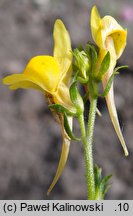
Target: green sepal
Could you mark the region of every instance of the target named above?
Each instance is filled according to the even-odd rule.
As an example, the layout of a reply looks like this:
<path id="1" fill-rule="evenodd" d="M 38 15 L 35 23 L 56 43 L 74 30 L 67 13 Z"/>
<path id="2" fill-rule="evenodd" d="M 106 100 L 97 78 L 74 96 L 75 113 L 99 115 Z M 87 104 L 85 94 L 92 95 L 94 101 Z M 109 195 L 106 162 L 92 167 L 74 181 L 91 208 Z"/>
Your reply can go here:
<path id="1" fill-rule="evenodd" d="M 66 114 L 64 112 L 64 127 L 66 132 L 70 138 L 72 140 L 76 141 L 80 141 L 81 139 L 80 138 L 76 138 L 73 133 L 70 127 L 68 119 Z"/>
<path id="2" fill-rule="evenodd" d="M 51 109 L 55 109 L 54 110 L 59 113 L 63 113 L 64 114 L 65 113 L 70 116 L 76 116 L 76 109 L 74 110 L 73 108 L 73 111 L 70 110 L 59 104 L 51 104 L 47 106 Z"/>
<path id="3" fill-rule="evenodd" d="M 95 195 L 95 199 L 98 200 L 104 199 L 105 195 L 107 191 L 110 187 L 110 183 L 109 185 L 108 182 L 112 176 L 113 175 L 104 176 L 106 177 L 102 178 L 102 169 L 96 165 L 95 165 L 94 169 L 95 177 L 95 186 L 96 190 Z"/>
<path id="4" fill-rule="evenodd" d="M 86 47 L 86 52 L 88 56 L 91 60 L 91 69 L 92 71 L 97 61 L 98 56 L 97 53 L 97 49 L 95 45 L 91 44 L 87 44 Z"/>
<path id="5" fill-rule="evenodd" d="M 73 104 L 74 104 L 77 111 L 77 113 L 78 115 L 84 112 L 84 105 L 83 100 L 80 94 L 76 85 L 76 81 L 75 83 L 74 81 L 70 87 L 69 91 L 71 100 Z"/>
<path id="6" fill-rule="evenodd" d="M 73 65 L 73 70 L 75 73 L 73 79 L 73 82 L 79 81 L 80 83 L 85 84 L 88 82 L 88 77 L 84 78 L 80 76 L 79 75 L 80 72 L 78 68 L 74 63 Z M 75 72 L 75 71 L 76 71 L 77 72 Z"/>
<path id="7" fill-rule="evenodd" d="M 112 75 L 111 75 L 107 84 L 102 94 L 100 95 L 103 97 L 105 97 L 108 93 L 112 85 L 114 78 L 115 75 L 120 73 L 115 71 L 114 71 Z"/>
<path id="8" fill-rule="evenodd" d="M 110 63 L 110 54 L 108 51 L 104 58 L 101 64 L 97 78 L 100 82 L 101 81 L 103 76 L 107 71 L 109 69 Z"/>

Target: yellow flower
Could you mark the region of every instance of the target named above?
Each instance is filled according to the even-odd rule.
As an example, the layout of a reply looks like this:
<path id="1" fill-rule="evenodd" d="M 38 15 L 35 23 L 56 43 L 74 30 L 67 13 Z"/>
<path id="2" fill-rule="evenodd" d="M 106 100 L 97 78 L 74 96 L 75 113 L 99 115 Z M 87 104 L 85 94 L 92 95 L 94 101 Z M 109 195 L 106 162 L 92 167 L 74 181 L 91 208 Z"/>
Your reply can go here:
<path id="1" fill-rule="evenodd" d="M 50 104 L 54 104 L 57 103 L 62 105 L 69 109 L 73 108 L 70 99 L 69 94 L 69 90 L 67 86 L 72 72 L 71 68 L 72 60 L 71 43 L 70 38 L 68 32 L 65 27 L 61 20 L 57 19 L 55 23 L 53 35 L 54 39 L 54 51 L 53 56 L 47 56 L 43 55 L 41 56 L 37 56 L 31 59 L 24 70 L 22 74 L 15 74 L 8 76 L 3 79 L 3 83 L 10 86 L 8 87 L 13 90 L 20 88 L 30 88 L 38 90 L 45 94 Z M 60 159 L 56 174 L 51 185 L 48 190 L 48 194 L 50 192 L 58 180 L 61 175 L 67 160 L 70 144 L 70 140 L 67 135 L 64 128 L 63 119 L 63 115 L 57 115 L 59 124 L 61 125 L 63 139 L 63 143 L 62 148 Z M 72 119 L 73 118 L 69 117 L 69 123 L 72 128 Z"/>
<path id="2" fill-rule="evenodd" d="M 110 62 L 110 66 L 107 72 L 104 76 L 102 80 L 103 84 L 104 89 L 109 79 L 113 72 L 116 64 L 117 59 L 120 57 L 123 52 L 126 45 L 127 34 L 127 30 L 124 30 L 117 22 L 114 18 L 110 16 L 106 16 L 102 18 L 100 16 L 96 7 L 95 5 L 92 9 L 91 14 L 91 28 L 92 36 L 95 42 L 99 48 L 98 65 L 100 66 L 101 63 L 103 59 L 109 50 L 111 59 Z M 109 92 L 106 97 L 106 100 L 110 116 L 111 119 L 116 132 L 124 150 L 126 156 L 128 155 L 128 151 L 121 131 L 119 123 L 115 104 L 114 98 L 113 83 Z"/>

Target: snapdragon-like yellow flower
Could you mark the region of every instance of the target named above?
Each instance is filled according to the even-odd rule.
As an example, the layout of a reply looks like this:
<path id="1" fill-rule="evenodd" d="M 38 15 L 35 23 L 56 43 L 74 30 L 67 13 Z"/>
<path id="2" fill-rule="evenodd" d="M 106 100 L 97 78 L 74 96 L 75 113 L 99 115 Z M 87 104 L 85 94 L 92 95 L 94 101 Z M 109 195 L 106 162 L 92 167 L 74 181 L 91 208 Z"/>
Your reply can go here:
<path id="1" fill-rule="evenodd" d="M 71 43 L 69 35 L 62 21 L 58 19 L 55 23 L 53 35 L 54 39 L 54 52 L 53 56 L 48 56 L 44 55 L 35 57 L 31 59 L 24 70 L 22 74 L 15 74 L 8 76 L 3 79 L 3 83 L 10 86 L 8 87 L 13 90 L 20 88 L 30 88 L 38 90 L 45 94 L 50 104 L 60 104 L 64 106 L 68 109 L 72 109 L 72 104 L 70 100 L 69 94 L 69 90 L 67 86 L 71 75 L 72 54 L 71 49 Z M 50 192 L 58 180 L 61 175 L 67 160 L 68 155 L 70 146 L 70 139 L 64 129 L 63 117 L 61 114 L 57 114 L 58 121 L 61 126 L 63 141 L 62 150 L 56 174 L 53 181 L 48 190 L 48 194 Z M 71 117 L 68 118 L 71 129 L 72 127 L 72 119 Z"/>
<path id="2" fill-rule="evenodd" d="M 110 16 L 106 16 L 102 18 L 100 16 L 96 7 L 95 5 L 92 9 L 91 14 L 91 28 L 92 36 L 95 42 L 99 48 L 98 65 L 100 66 L 101 63 L 103 59 L 109 50 L 110 56 L 110 65 L 108 70 L 104 76 L 102 80 L 103 84 L 104 89 L 105 88 L 111 75 L 113 74 L 117 59 L 120 57 L 123 52 L 126 45 L 127 34 L 127 30 L 123 29 L 117 22 L 114 18 Z M 114 98 L 114 96 L 113 83 L 109 92 L 106 97 L 106 100 L 110 116 L 111 119 L 116 132 L 124 150 L 126 156 L 128 155 L 128 151 L 121 131 L 118 119 L 115 103 Z"/>

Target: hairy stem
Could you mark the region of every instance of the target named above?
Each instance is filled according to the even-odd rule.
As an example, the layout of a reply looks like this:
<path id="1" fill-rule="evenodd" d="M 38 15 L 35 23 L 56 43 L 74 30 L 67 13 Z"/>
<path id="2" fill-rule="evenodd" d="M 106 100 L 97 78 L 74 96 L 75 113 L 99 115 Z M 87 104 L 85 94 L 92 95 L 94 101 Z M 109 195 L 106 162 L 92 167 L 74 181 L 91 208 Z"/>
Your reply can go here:
<path id="1" fill-rule="evenodd" d="M 88 120 L 87 131 L 85 130 L 84 119 L 83 114 L 78 117 L 79 122 L 80 126 L 81 134 L 84 150 L 85 165 L 86 175 L 87 186 L 87 190 L 88 196 L 87 194 L 88 200 L 94 200 L 95 198 L 95 185 L 94 172 L 93 155 L 92 146 L 93 138 L 94 126 L 96 113 L 97 103 L 97 99 L 92 99 L 90 105 L 89 119 Z"/>

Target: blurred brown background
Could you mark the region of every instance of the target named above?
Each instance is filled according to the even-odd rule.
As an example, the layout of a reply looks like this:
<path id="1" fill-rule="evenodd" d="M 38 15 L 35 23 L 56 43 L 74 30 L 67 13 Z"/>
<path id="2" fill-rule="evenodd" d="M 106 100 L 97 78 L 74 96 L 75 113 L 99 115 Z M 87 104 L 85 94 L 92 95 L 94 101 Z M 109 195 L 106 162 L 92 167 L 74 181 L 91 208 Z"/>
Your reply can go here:
<path id="1" fill-rule="evenodd" d="M 98 105 L 102 113 L 102 118 L 97 117 L 94 140 L 94 154 L 95 162 L 103 167 L 103 174 L 106 175 L 112 173 L 113 177 L 111 181 L 112 185 L 106 198 L 109 199 L 133 199 L 133 101 L 133 23 L 133 0 L 94 0 L 20 0 L 0 0 L 0 74 L 1 78 L 9 74 L 22 72 L 29 59 L 34 56 L 43 54 L 52 55 L 53 41 L 52 35 L 53 27 L 56 18 L 61 18 L 69 30 L 72 39 L 73 49 L 80 43 L 85 44 L 88 40 L 92 41 L 90 33 L 89 24 L 90 9 L 93 4 L 97 5 L 102 16 L 109 14 L 115 17 L 124 27 L 128 28 L 128 42 L 127 47 L 123 55 L 119 61 L 120 65 L 129 64 L 129 69 L 122 70 L 121 75 L 115 77 L 115 98 L 122 130 L 130 153 L 129 157 L 125 158 L 118 139 L 111 124 L 104 100 L 99 101 Z M 61 148 L 61 139 L 60 130 L 53 118 L 42 95 L 38 92 L 31 90 L 25 90 L 9 91 L 7 87 L 2 85 L 0 80 L 0 178 L 0 199 L 86 199 L 86 186 L 84 176 L 84 162 L 82 145 L 78 143 L 72 142 L 68 162 L 63 174 L 50 196 L 46 196 L 47 189 L 52 180 L 56 170 Z M 79 129 L 76 124 L 75 128 Z"/>

